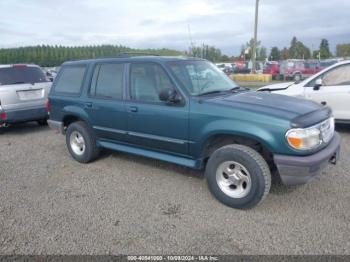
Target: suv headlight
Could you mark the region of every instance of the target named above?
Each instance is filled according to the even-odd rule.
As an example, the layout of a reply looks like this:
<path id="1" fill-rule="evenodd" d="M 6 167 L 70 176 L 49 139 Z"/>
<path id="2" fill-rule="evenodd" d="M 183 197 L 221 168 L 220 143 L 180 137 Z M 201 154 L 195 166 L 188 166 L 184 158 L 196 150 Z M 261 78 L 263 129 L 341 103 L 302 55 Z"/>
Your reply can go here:
<path id="1" fill-rule="evenodd" d="M 322 141 L 320 138 L 320 130 L 316 128 L 310 128 L 306 129 L 292 129 L 287 132 L 286 137 L 289 145 L 295 149 L 302 150 L 309 150 L 314 148 L 320 145 Z"/>
<path id="2" fill-rule="evenodd" d="M 323 143 L 328 143 L 334 135 L 334 119 L 333 117 L 316 125 L 306 128 L 300 128 L 290 129 L 286 134 L 286 138 L 289 145 L 293 148 L 299 150 L 310 150 L 318 147 Z"/>

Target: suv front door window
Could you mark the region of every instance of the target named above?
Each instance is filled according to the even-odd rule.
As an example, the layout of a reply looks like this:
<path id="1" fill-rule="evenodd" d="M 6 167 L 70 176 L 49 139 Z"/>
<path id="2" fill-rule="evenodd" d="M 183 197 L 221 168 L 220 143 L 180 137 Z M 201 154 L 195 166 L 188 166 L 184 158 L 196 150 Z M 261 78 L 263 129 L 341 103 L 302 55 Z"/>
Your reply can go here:
<path id="1" fill-rule="evenodd" d="M 126 108 L 128 111 L 128 126 L 129 142 L 141 146 L 164 151 L 171 151 L 183 155 L 188 155 L 188 115 L 189 109 L 187 104 L 172 104 L 164 102 L 159 99 L 160 92 L 164 89 L 175 89 L 175 85 L 161 65 L 154 63 L 131 63 L 129 75 L 129 98 L 126 102 Z"/>

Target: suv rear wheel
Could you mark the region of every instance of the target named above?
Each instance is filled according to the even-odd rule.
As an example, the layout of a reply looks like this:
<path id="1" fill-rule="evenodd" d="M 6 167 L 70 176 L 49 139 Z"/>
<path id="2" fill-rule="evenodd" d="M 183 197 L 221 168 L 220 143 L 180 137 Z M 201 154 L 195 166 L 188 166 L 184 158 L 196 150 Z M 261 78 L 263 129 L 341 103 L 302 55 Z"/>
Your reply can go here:
<path id="1" fill-rule="evenodd" d="M 73 158 L 79 162 L 83 163 L 87 163 L 92 161 L 92 160 L 96 159 L 99 153 L 99 149 L 96 144 L 96 140 L 94 135 L 91 129 L 82 121 L 77 121 L 79 122 L 74 122 L 68 126 L 66 133 L 66 143 L 69 151 Z"/>
<path id="2" fill-rule="evenodd" d="M 260 154 L 254 150 L 246 146 L 240 145 L 229 145 L 220 148 L 213 153 L 209 159 L 206 168 L 205 174 L 209 188 L 213 195 L 221 202 L 231 207 L 241 209 L 245 209 L 253 207 L 259 203 L 265 198 L 269 191 L 271 186 L 271 175 L 270 170 L 266 162 Z"/>

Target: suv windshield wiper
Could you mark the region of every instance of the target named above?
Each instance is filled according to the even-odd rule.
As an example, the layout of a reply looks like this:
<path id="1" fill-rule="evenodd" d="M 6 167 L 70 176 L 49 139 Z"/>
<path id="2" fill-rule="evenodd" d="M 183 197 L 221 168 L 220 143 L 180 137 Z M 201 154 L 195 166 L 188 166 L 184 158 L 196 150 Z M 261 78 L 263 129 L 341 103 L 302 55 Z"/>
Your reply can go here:
<path id="1" fill-rule="evenodd" d="M 214 94 L 224 93 L 231 92 L 245 91 L 250 89 L 243 87 L 237 86 L 230 89 L 224 90 L 215 90 L 201 93 L 196 96 L 200 96 Z"/>
<path id="2" fill-rule="evenodd" d="M 18 82 L 14 82 L 10 83 L 10 85 L 17 84 L 23 84 L 26 82 L 22 81 L 16 81 Z"/>
<path id="3" fill-rule="evenodd" d="M 240 91 L 238 90 L 244 91 L 251 90 L 249 88 L 238 86 L 235 87 L 228 90 L 229 91 Z"/>
<path id="4" fill-rule="evenodd" d="M 212 94 L 221 93 L 225 91 L 221 90 L 214 90 L 212 91 L 204 92 L 197 95 L 198 96 L 200 96 Z"/>

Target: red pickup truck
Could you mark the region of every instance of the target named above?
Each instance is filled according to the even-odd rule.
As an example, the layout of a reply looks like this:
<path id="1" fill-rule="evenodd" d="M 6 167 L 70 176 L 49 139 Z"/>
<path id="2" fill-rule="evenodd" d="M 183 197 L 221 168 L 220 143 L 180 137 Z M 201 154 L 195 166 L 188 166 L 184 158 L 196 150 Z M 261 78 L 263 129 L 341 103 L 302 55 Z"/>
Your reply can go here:
<path id="1" fill-rule="evenodd" d="M 280 75 L 282 79 L 287 80 L 291 79 L 297 81 L 299 81 L 317 73 L 323 69 L 320 65 L 319 61 L 317 60 L 304 60 L 290 59 L 288 60 L 282 61 L 280 65 Z"/>
<path id="2" fill-rule="evenodd" d="M 278 62 L 274 61 L 270 61 L 265 64 L 263 71 L 264 74 L 271 74 L 273 79 L 278 80 L 280 79 L 280 66 Z"/>

